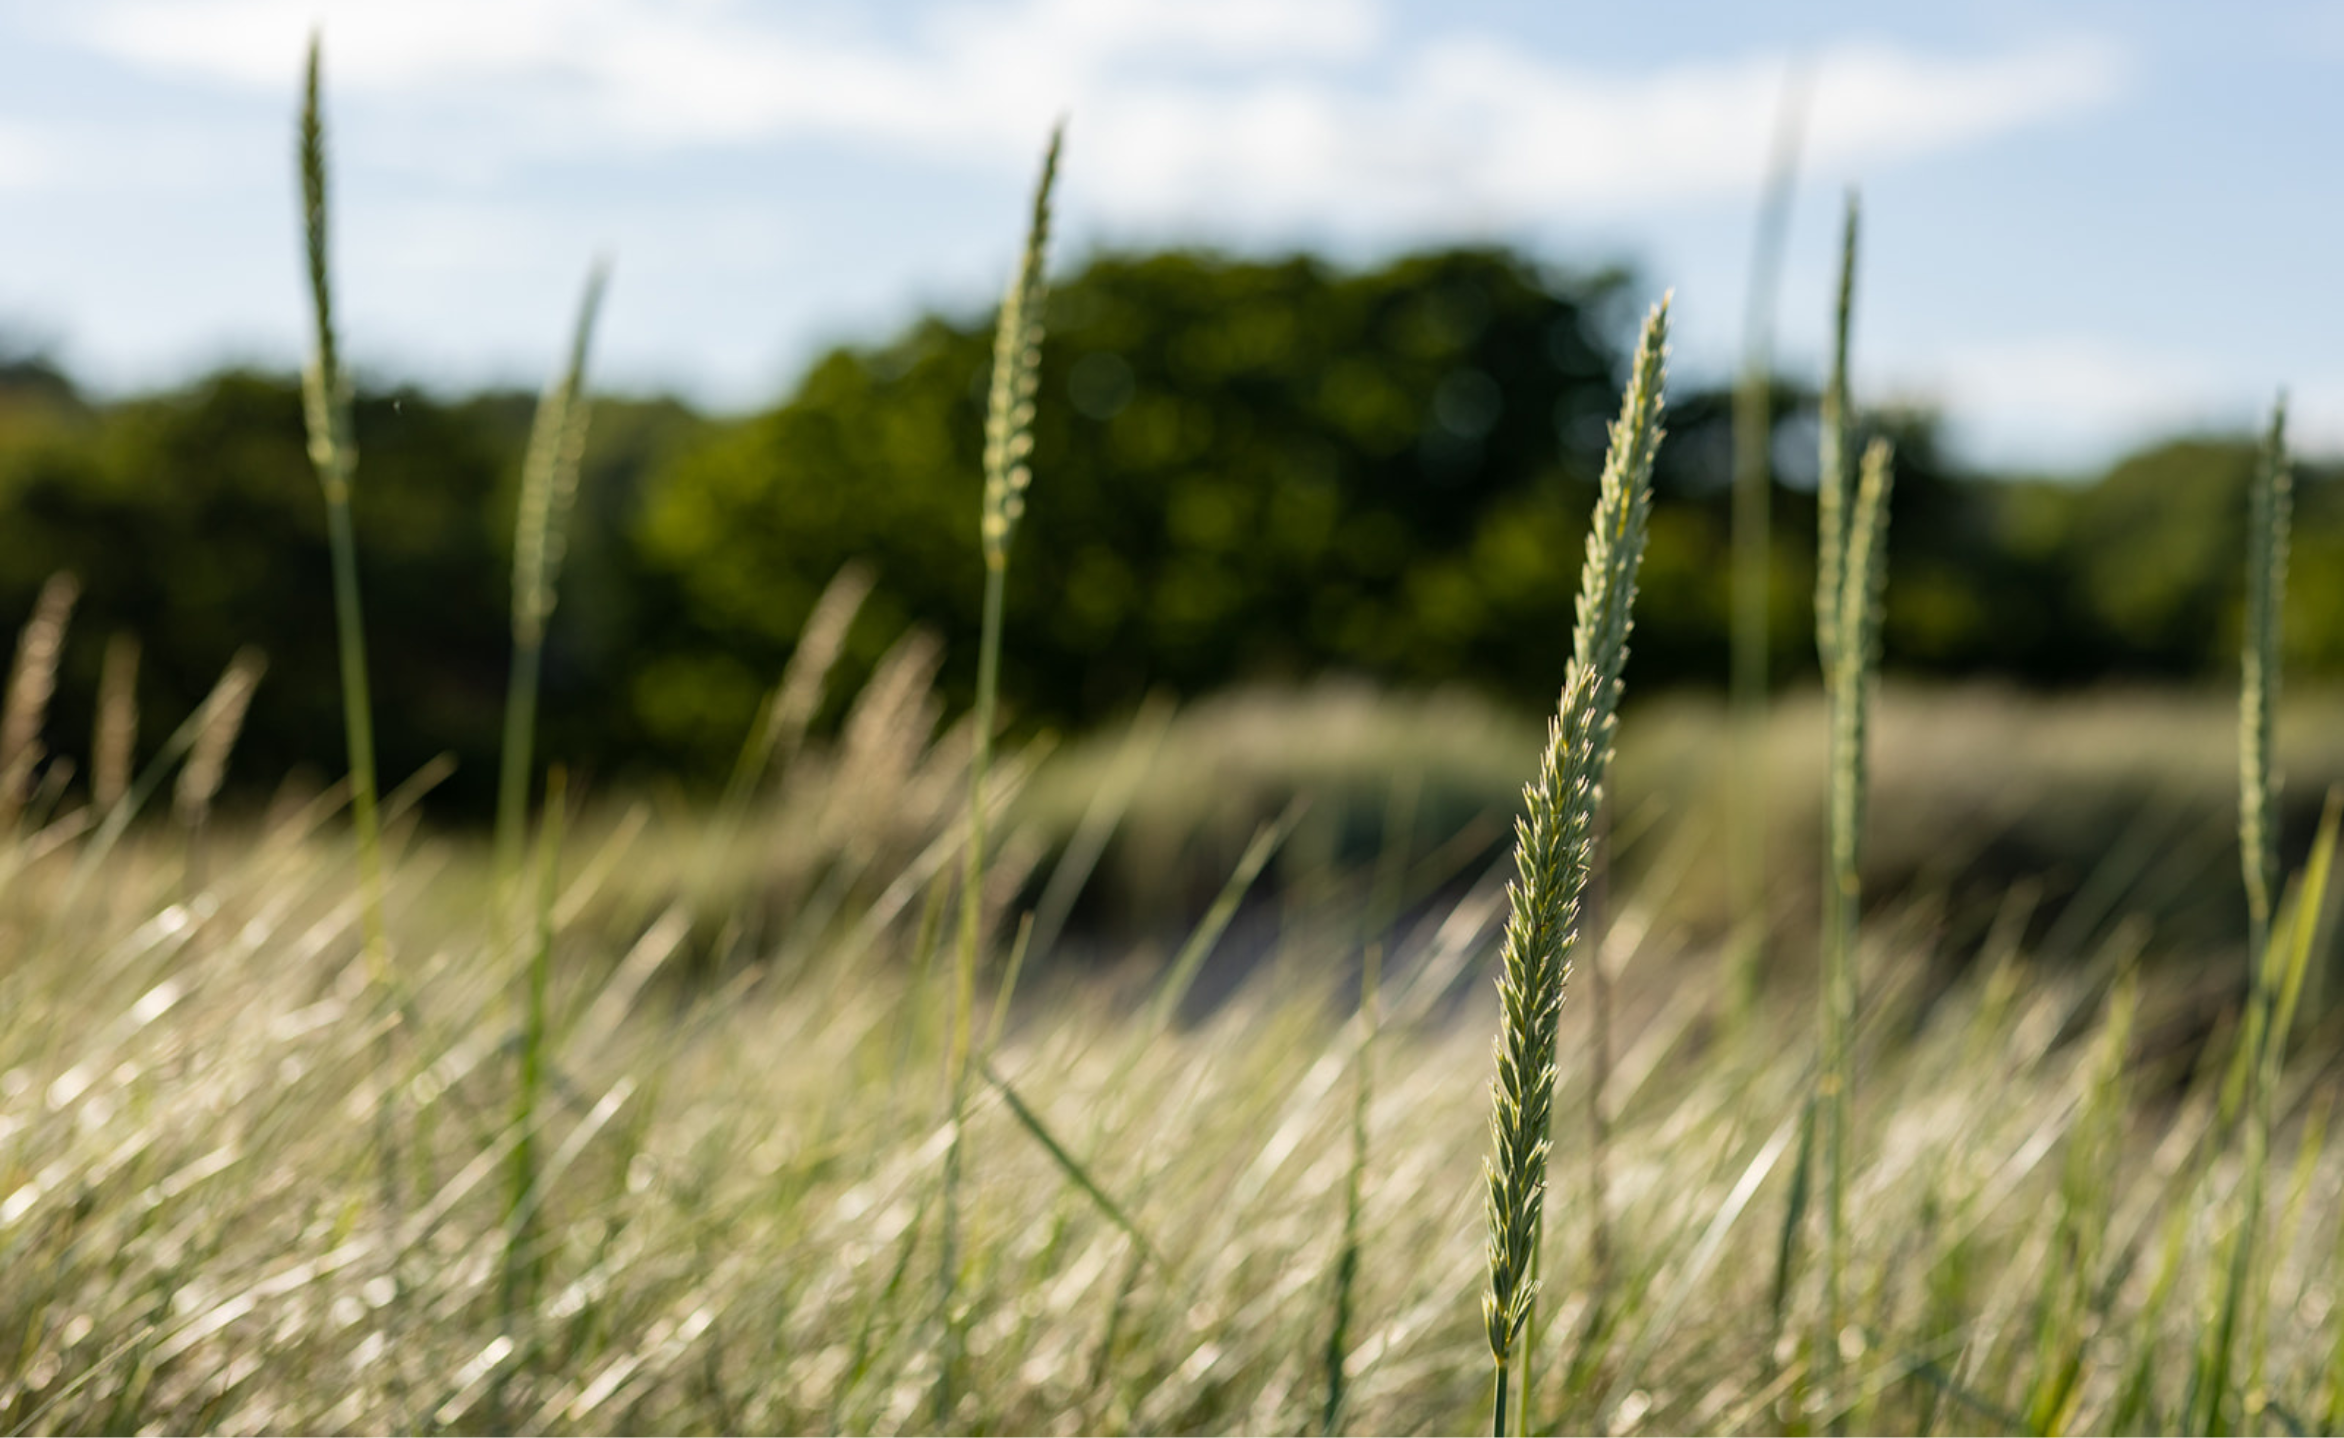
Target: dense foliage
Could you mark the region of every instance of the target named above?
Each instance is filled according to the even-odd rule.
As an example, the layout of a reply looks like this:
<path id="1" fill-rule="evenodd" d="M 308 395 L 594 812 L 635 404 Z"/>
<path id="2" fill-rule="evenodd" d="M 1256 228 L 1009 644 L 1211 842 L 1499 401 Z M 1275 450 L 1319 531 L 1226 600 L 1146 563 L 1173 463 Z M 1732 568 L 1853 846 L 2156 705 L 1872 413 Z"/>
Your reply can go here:
<path id="1" fill-rule="evenodd" d="M 1005 691 L 1017 724 L 1079 723 L 1126 709 L 1153 688 L 1194 695 L 1234 681 L 1341 669 L 1404 685 L 1459 681 L 1537 709 L 1550 701 L 1608 416 L 1640 290 L 1620 273 L 1557 273 L 1503 251 L 1422 254 L 1367 271 L 1180 253 L 1100 258 L 1061 280 L 1052 296 L 1032 501 L 1010 590 Z M 917 623 L 946 640 L 945 692 L 966 694 L 980 592 L 974 531 L 988 320 L 926 317 L 888 343 L 826 354 L 773 409 L 721 422 L 665 400 L 600 403 L 547 668 L 547 752 L 599 771 L 722 772 L 823 585 L 850 558 L 874 565 L 878 586 L 848 644 L 852 675 Z M 170 394 L 95 404 L 44 364 L 0 365 L 0 616 L 23 615 L 48 572 L 70 567 L 84 583 L 51 737 L 84 732 L 105 634 L 123 628 L 144 638 L 149 726 L 176 723 L 239 643 L 258 643 L 274 661 L 243 750 L 250 774 L 340 770 L 323 522 L 293 378 L 234 370 Z M 2212 675 L 2233 646 L 2246 441 L 2189 438 L 2128 458 L 2098 483 L 1994 481 L 1955 472 L 1924 414 L 1871 414 L 1900 441 L 1886 655 L 1891 668 L 2069 684 L 2120 674 Z M 462 761 L 452 793 L 477 804 L 490 786 L 503 690 L 511 510 L 532 397 L 374 388 L 361 395 L 356 515 L 389 777 L 450 751 Z M 1673 397 L 1630 674 L 1636 692 L 1724 673 L 1730 404 L 1697 388 Z M 1777 676 L 1811 671 L 1812 395 L 1780 387 L 1772 628 Z M 2289 645 L 2315 666 L 2344 656 L 2344 499 L 2305 475 Z"/>

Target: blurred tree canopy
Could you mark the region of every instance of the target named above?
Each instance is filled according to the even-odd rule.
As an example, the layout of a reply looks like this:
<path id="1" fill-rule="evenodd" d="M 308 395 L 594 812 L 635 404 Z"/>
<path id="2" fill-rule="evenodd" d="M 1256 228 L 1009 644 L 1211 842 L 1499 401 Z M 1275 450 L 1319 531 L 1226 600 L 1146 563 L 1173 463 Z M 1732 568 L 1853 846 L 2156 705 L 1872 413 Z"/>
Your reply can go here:
<path id="1" fill-rule="evenodd" d="M 1559 272 L 1503 250 L 1433 252 L 1354 272 L 1305 258 L 1263 263 L 1188 252 L 1097 258 L 1052 293 L 1032 500 L 1011 564 L 1003 683 L 1017 724 L 1080 724 L 1126 709 L 1152 688 L 1190 695 L 1240 680 L 1342 669 L 1404 686 L 1461 681 L 1543 710 L 1567 659 L 1583 532 L 1632 331 L 1647 299 L 1620 271 Z M 830 352 L 771 410 L 720 422 L 668 399 L 598 401 L 562 597 L 549 637 L 544 753 L 598 770 L 719 774 L 731 759 L 824 583 L 850 558 L 870 563 L 879 581 L 847 648 L 850 678 L 916 623 L 946 639 L 946 692 L 968 689 L 981 583 L 974 531 L 990 319 L 929 317 L 884 344 Z M 170 394 L 94 404 L 38 357 L 0 358 L 0 623 L 15 624 L 50 571 L 73 569 L 84 585 L 49 731 L 53 751 L 81 754 L 106 633 L 141 636 L 148 750 L 201 696 L 238 644 L 260 644 L 273 660 L 241 750 L 243 772 L 270 779 L 299 764 L 338 774 L 341 748 L 324 525 L 293 377 L 231 370 Z M 2247 440 L 2180 439 L 2126 459 L 2095 484 L 2003 481 L 1957 472 L 1926 413 L 1867 414 L 1900 442 L 1886 636 L 1890 666 L 1932 674 L 1996 673 L 2039 684 L 2213 673 L 2235 653 Z M 361 394 L 355 516 L 387 782 L 452 751 L 457 799 L 477 806 L 492 784 L 505 673 L 511 513 L 534 396 L 508 392 L 454 398 L 406 387 Z M 1630 672 L 1636 688 L 1719 681 L 1725 666 L 1731 401 L 1679 380 L 1673 390 Z M 1814 397 L 1787 383 L 1778 387 L 1772 632 L 1777 676 L 1811 674 Z M 2344 500 L 2324 472 L 2300 468 L 2289 648 L 2313 666 L 2344 659 Z"/>

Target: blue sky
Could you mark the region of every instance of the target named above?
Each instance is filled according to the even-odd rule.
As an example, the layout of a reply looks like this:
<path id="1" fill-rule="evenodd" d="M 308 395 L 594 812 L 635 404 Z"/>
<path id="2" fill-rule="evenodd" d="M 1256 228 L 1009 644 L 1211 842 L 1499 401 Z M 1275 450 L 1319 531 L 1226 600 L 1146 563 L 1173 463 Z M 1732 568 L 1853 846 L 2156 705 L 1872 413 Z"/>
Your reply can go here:
<path id="1" fill-rule="evenodd" d="M 1070 116 L 1060 263 L 1102 246 L 1202 243 L 1270 254 L 1305 246 L 1364 261 L 1430 242 L 1502 239 L 1566 265 L 1631 261 L 1652 290 L 1676 289 L 1679 374 L 1722 375 L 1737 355 L 1754 208 L 1786 73 L 1811 76 L 1807 136 L 1777 329 L 1783 366 L 1818 367 L 1839 193 L 1860 184 L 1868 223 L 1857 340 L 1861 395 L 1938 403 L 1970 457 L 1992 464 L 2079 471 L 2153 434 L 2247 425 L 2285 384 L 2307 449 L 2344 451 L 2344 270 L 2334 258 L 2344 210 L 2332 160 L 2344 129 L 2344 9 L 2317 5 L 1672 3 L 1602 6 L 1522 0 L 806 0 L 0 0 L 0 331 L 51 343 L 77 375 L 110 391 L 172 382 L 228 358 L 292 364 L 301 339 L 290 128 L 302 46 L 313 25 L 325 34 L 344 342 L 373 373 L 445 386 L 536 382 L 552 362 L 582 275 L 597 252 L 616 263 L 597 367 L 605 382 L 742 408 L 774 397 L 825 344 L 882 335 L 925 307 L 983 308 L 1008 272 L 1031 168 L 1051 119 Z"/>

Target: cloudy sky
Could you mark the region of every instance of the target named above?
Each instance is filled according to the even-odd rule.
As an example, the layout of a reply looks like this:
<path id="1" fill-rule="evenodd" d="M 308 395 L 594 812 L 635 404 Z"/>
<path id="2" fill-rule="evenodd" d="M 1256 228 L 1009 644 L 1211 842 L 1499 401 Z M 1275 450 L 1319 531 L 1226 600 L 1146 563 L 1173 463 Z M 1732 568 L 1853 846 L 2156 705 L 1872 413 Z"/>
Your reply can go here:
<path id="1" fill-rule="evenodd" d="M 1360 261 L 1444 240 L 1505 240 L 1567 265 L 1622 261 L 1678 296 L 1680 372 L 1723 374 L 1737 354 L 1756 197 L 1788 75 L 1808 75 L 1806 138 L 1782 297 L 1778 352 L 1788 368 L 1818 365 L 1839 193 L 1859 183 L 1868 218 L 1857 358 L 1865 391 L 1941 403 L 1973 459 L 2076 470 L 2152 433 L 2247 424 L 2283 383 L 2313 446 L 2344 450 L 2344 280 L 2333 156 L 2344 133 L 2344 12 L 2332 5 L 1675 3 L 1598 6 L 1550 0 L 4 0 L 0 0 L 0 334 L 50 345 L 79 376 L 109 391 L 175 381 L 228 358 L 293 363 L 300 337 L 290 128 L 302 49 L 313 26 L 324 33 L 345 342 L 372 373 L 448 386 L 537 380 L 551 363 L 590 258 L 615 258 L 599 365 L 607 382 L 744 407 L 773 397 L 824 344 L 880 336 L 926 306 L 980 310 L 1007 276 L 1031 169 L 1052 119 L 1070 116 L 1060 261 L 1100 247 L 1197 242 L 1268 254 L 1306 246 Z"/>

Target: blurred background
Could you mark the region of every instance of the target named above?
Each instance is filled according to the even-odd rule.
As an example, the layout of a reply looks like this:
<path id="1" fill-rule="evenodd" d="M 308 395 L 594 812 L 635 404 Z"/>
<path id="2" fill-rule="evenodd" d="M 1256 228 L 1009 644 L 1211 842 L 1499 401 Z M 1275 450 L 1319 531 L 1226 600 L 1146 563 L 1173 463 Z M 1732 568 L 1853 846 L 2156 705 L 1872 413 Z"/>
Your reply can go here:
<path id="1" fill-rule="evenodd" d="M 342 330 L 361 375 L 357 517 L 387 780 L 454 754 L 437 806 L 455 820 L 487 809 L 503 705 L 510 523 L 526 426 L 592 258 L 614 261 L 573 557 L 549 640 L 545 753 L 604 783 L 720 784 L 825 583 L 851 559 L 874 576 L 817 732 L 832 726 L 880 657 L 917 630 L 943 640 L 939 692 L 957 713 L 973 681 L 979 428 L 992 305 L 1012 263 L 1032 168 L 1052 119 L 1070 117 L 1033 503 L 1011 574 L 1005 688 L 1013 732 L 1088 734 L 1143 702 L 1342 679 L 1368 691 L 1459 694 L 1530 743 L 1562 673 L 1583 527 L 1634 321 L 1665 287 L 1677 295 L 1670 430 L 1629 678 L 1632 705 L 1722 691 L 1727 669 L 1731 383 L 1746 354 L 1762 189 L 1787 119 L 1797 139 L 1769 355 L 1774 415 L 1770 668 L 1777 687 L 1810 685 L 1814 419 L 1842 192 L 1865 195 L 1854 391 L 1870 422 L 1901 441 L 1885 646 L 1893 680 L 1984 682 L 2046 696 L 2112 685 L 2221 686 L 2233 665 L 2249 433 L 2284 383 L 2303 456 L 2287 642 L 2299 685 L 2344 659 L 2344 502 L 2328 463 L 2344 433 L 2333 190 L 2307 179 L 2344 118 L 2344 19 L 2332 8 L 1970 4 L 1895 15 L 1851 4 L 1590 6 L 1385 0 L 1033 0 L 1001 4 L 415 0 L 396 6 L 288 0 L 0 2 L 0 610 L 21 617 L 55 569 L 83 584 L 51 727 L 86 734 L 107 635 L 138 635 L 149 723 L 177 722 L 242 643 L 272 658 L 236 766 L 254 784 L 341 768 L 322 512 L 305 456 L 297 380 L 303 328 L 291 128 L 302 45 L 324 34 Z"/>

